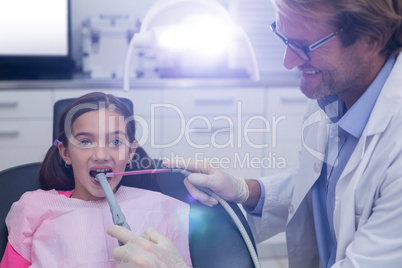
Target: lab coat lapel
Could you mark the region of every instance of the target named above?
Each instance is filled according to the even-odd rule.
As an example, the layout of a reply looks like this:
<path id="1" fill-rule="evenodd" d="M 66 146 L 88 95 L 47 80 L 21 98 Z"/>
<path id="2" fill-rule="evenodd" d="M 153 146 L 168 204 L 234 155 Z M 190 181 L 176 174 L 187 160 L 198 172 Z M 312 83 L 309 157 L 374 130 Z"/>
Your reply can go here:
<path id="1" fill-rule="evenodd" d="M 327 133 L 329 124 L 329 120 L 324 111 L 323 111 L 317 107 L 318 109 L 304 120 L 302 127 L 302 145 L 299 169 L 298 174 L 299 172 L 298 178 L 302 178 L 295 182 L 295 189 L 293 193 L 291 206 L 293 211 L 296 211 L 308 192 L 320 175 L 323 162 L 325 155 L 326 145 L 328 141 L 328 137 Z M 288 223 L 290 221 L 294 214 L 289 214 Z"/>
<path id="2" fill-rule="evenodd" d="M 347 247 L 353 239 L 357 224 L 355 221 L 355 191 L 359 182 L 362 178 L 368 163 L 379 140 L 380 134 L 369 137 L 365 136 L 361 138 L 356 148 L 358 150 L 353 153 L 351 158 L 347 165 L 348 169 L 341 177 L 338 182 L 336 188 L 336 193 L 334 215 L 334 228 L 338 243 L 337 254 L 336 260 L 343 258 Z"/>

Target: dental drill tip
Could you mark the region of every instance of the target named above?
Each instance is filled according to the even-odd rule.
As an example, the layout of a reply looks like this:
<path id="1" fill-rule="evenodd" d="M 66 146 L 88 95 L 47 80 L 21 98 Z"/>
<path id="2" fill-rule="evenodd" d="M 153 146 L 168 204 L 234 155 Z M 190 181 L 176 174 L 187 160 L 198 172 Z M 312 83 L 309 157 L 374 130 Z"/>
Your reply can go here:
<path id="1" fill-rule="evenodd" d="M 107 178 L 107 174 L 103 173 L 98 173 L 94 179 L 99 182 L 101 177 L 104 176 L 105 180 Z"/>

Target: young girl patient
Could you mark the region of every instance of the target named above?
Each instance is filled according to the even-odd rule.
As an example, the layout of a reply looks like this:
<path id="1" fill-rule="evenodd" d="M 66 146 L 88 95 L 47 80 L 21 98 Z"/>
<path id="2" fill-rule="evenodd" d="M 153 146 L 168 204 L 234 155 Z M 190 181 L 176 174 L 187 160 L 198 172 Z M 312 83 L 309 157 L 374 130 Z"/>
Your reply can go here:
<path id="1" fill-rule="evenodd" d="M 59 135 L 55 145 L 50 148 L 41 166 L 40 177 L 42 190 L 25 193 L 18 202 L 14 203 L 6 219 L 9 234 L 7 248 L 0 264 L 0 268 L 11 267 L 114 267 L 118 264 L 112 256 L 112 250 L 118 246 L 118 240 L 107 235 L 106 231 L 113 223 L 109 206 L 101 186 L 94 178 L 99 173 L 122 172 L 133 162 L 138 164 L 145 163 L 146 154 L 135 154 L 137 145 L 135 138 L 135 122 L 129 109 L 117 97 L 100 93 L 90 93 L 75 100 L 62 114 L 59 123 Z M 148 190 L 132 187 L 120 186 L 122 177 L 108 178 L 109 184 L 133 232 L 140 235 L 149 227 L 154 228 L 172 240 L 189 266 L 191 266 L 188 242 L 188 224 L 189 208 L 187 204 L 152 190 L 158 190 L 155 176 L 131 176 L 131 185 L 140 185 Z"/>

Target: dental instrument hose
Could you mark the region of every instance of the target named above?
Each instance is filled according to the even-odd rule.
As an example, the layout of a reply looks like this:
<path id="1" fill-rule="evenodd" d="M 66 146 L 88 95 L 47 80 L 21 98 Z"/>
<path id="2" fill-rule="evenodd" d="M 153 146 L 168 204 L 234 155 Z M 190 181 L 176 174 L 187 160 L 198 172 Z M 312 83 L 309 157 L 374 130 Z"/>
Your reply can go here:
<path id="1" fill-rule="evenodd" d="M 255 268 L 261 268 L 260 263 L 256 252 L 252 242 L 248 234 L 240 220 L 234 211 L 227 202 L 216 194 L 211 190 L 209 188 L 201 187 L 196 187 L 198 188 L 202 191 L 206 193 L 217 200 L 224 208 L 228 213 L 233 220 L 240 232 L 245 242 L 252 259 L 254 264 Z"/>
<path id="2" fill-rule="evenodd" d="M 204 192 L 217 200 L 228 213 L 234 222 L 241 234 L 245 242 L 253 262 L 255 268 L 259 268 L 261 267 L 256 251 L 250 238 L 248 234 L 236 213 L 234 211 L 231 207 L 226 201 L 216 194 L 210 189 L 205 187 L 196 187 L 200 190 Z M 185 177 L 187 177 L 192 173 L 189 171 L 184 169 L 174 168 L 173 167 L 172 172 L 182 173 Z"/>

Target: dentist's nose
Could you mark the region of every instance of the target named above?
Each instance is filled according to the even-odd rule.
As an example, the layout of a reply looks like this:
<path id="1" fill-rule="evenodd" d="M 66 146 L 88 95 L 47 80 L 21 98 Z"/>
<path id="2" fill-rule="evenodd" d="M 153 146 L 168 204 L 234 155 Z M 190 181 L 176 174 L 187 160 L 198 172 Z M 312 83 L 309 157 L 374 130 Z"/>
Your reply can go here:
<path id="1" fill-rule="evenodd" d="M 284 59 L 284 67 L 290 70 L 294 68 L 304 64 L 306 62 L 302 59 L 296 54 L 287 46 L 285 50 Z"/>

